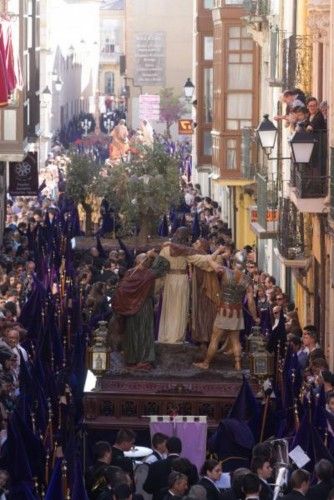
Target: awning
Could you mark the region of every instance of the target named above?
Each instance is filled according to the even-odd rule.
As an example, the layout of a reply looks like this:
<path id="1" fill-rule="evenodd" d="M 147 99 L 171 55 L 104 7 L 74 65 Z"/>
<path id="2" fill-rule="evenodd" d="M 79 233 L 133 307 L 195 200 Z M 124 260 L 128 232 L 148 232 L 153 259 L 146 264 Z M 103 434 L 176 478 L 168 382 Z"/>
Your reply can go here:
<path id="1" fill-rule="evenodd" d="M 222 186 L 232 186 L 230 187 L 237 186 L 244 186 L 251 185 L 256 183 L 256 179 L 230 179 L 221 178 L 217 179 L 213 179 L 214 182 Z"/>

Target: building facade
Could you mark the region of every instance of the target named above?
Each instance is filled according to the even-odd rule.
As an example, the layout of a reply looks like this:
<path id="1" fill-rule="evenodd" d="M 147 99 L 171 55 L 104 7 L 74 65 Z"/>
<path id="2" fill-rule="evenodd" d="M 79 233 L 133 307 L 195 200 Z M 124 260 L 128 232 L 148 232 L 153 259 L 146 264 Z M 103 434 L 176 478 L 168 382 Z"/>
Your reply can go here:
<path id="1" fill-rule="evenodd" d="M 232 229 L 232 233 L 238 247 L 253 243 L 255 239 L 249 224 L 249 210 L 253 201 L 254 177 L 252 170 L 257 149 L 253 146 L 251 130 L 255 127 L 258 116 L 259 50 L 245 27 L 243 19 L 246 13 L 242 2 L 228 0 L 211 2 L 199 0 L 196 3 L 196 95 L 197 99 L 196 118 L 197 125 L 196 134 L 197 167 L 200 179 L 204 184 L 203 172 L 207 174 L 210 180 L 210 192 L 215 199 L 220 201 L 224 218 Z"/>
<path id="2" fill-rule="evenodd" d="M 259 267 L 276 277 L 279 285 L 296 304 L 302 326 L 310 322 L 318 327 L 320 340 L 333 367 L 334 361 L 334 341 L 331 330 L 334 323 L 334 208 L 333 168 L 334 148 L 333 122 L 334 91 L 331 83 L 334 77 L 333 49 L 334 45 L 334 0 L 268 0 L 245 2 L 234 0 L 197 0 L 195 22 L 197 117 L 196 142 L 197 164 L 200 180 L 204 170 L 210 179 L 210 191 L 215 199 L 220 201 L 224 218 L 232 228 L 237 247 L 256 242 Z M 274 117 L 284 115 L 286 107 L 282 100 L 282 92 L 298 87 L 308 96 L 314 96 L 320 101 L 328 101 L 327 132 L 319 133 L 311 162 L 303 165 L 294 163 L 289 142 L 293 135 L 283 120 L 276 121 Z M 276 143 L 271 150 L 261 150 L 255 129 L 266 114 L 277 128 Z M 205 38 L 213 36 L 212 61 L 205 58 Z M 211 130 L 212 155 L 204 155 L 205 133 Z M 208 120 L 207 95 L 213 96 L 212 123 Z M 206 77 L 212 71 L 213 83 L 209 93 L 205 87 Z"/>
<path id="3" fill-rule="evenodd" d="M 28 153 L 36 150 L 40 124 L 39 101 L 40 90 L 39 77 L 40 60 L 39 25 L 40 19 L 39 4 L 37 0 L 28 1 L 24 0 L 17 1 L 9 0 L 1 0 L 0 5 L 0 22 L 6 22 L 6 29 L 10 30 L 13 43 L 14 65 L 12 69 L 15 74 L 16 83 L 7 104 L 0 107 L 0 187 L 1 191 L 0 204 L 0 234 L 2 238 L 6 214 L 6 192 L 11 169 L 15 168 L 15 162 L 22 162 Z"/>
<path id="4" fill-rule="evenodd" d="M 125 0 L 111 0 L 100 3 L 100 50 L 99 73 L 99 84 L 100 110 L 103 111 L 119 107 L 124 101 L 124 97 L 122 93 L 124 86 L 124 82 L 123 77 L 125 73 Z"/>
<path id="5" fill-rule="evenodd" d="M 184 0 L 180 2 L 173 2 L 172 9 L 169 0 L 133 0 L 125 2 L 125 29 L 126 83 L 130 90 L 129 109 L 129 122 L 135 129 L 139 123 L 139 94 L 158 94 L 162 88 L 172 88 L 176 97 L 183 97 L 183 87 L 187 78 L 192 76 L 193 26 L 193 0 Z M 164 127 L 156 121 L 153 127 L 159 131 L 163 131 Z M 172 131 L 175 133 L 175 126 Z"/>
<path id="6" fill-rule="evenodd" d="M 195 73 L 196 99 L 195 114 L 194 118 L 197 125 L 194 131 L 193 150 L 194 163 L 196 164 L 196 179 L 201 185 L 202 189 L 202 193 L 208 196 L 211 195 L 212 161 L 212 139 L 213 101 L 213 25 L 212 12 L 213 2 L 200 0 L 196 0 L 195 4 L 194 15 L 195 36 L 194 41 L 194 63 Z"/>
<path id="7" fill-rule="evenodd" d="M 320 340 L 332 365 L 334 360 L 334 347 L 331 332 L 333 321 L 332 307 L 333 301 L 333 226 L 331 208 L 334 199 L 331 192 L 332 150 L 332 118 L 329 113 L 327 120 L 328 132 L 319 132 L 311 163 L 302 165 L 294 163 L 289 145 L 292 133 L 280 122 L 276 122 L 278 130 L 276 144 L 270 155 L 259 152 L 256 173 L 257 188 L 256 197 L 258 219 L 250 224 L 256 235 L 260 267 L 277 276 L 280 285 L 296 303 L 301 324 L 315 324 L 319 331 Z M 285 107 L 280 98 L 284 90 L 298 88 L 308 96 L 315 96 L 319 101 L 328 100 L 329 106 L 333 105 L 331 93 L 332 65 L 331 56 L 333 41 L 333 33 L 330 27 L 330 19 L 333 14 L 333 2 L 317 0 L 298 1 L 250 2 L 245 22 L 246 28 L 260 49 L 260 111 L 258 119 L 265 113 L 272 118 L 285 112 Z M 270 213 L 274 213 L 274 217 L 270 218 Z"/>

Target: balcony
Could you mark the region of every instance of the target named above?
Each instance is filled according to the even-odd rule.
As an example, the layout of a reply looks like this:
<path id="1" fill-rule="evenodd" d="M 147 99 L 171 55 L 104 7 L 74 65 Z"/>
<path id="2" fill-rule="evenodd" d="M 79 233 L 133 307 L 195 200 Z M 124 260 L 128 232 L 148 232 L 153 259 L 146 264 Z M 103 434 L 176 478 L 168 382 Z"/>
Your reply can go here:
<path id="1" fill-rule="evenodd" d="M 310 164 L 295 164 L 291 163 L 290 184 L 290 198 L 296 206 L 299 211 L 303 213 L 322 213 L 326 210 L 325 199 L 328 193 L 327 142 L 327 132 L 324 131 L 317 134 L 318 140 L 314 148 Z"/>
<path id="2" fill-rule="evenodd" d="M 269 178 L 257 173 L 255 177 L 257 188 L 257 206 L 252 210 L 251 227 L 253 231 L 259 239 L 270 239 L 275 238 L 277 234 L 278 218 L 278 200 L 277 181 L 271 175 Z"/>
<path id="3" fill-rule="evenodd" d="M 254 131 L 251 127 L 246 127 L 235 133 L 235 135 L 226 134 L 214 129 L 211 134 L 212 138 L 212 163 L 219 175 L 219 184 L 227 186 L 247 186 L 255 183 L 255 166 L 253 162 L 255 147 L 255 141 L 253 137 Z"/>
<path id="4" fill-rule="evenodd" d="M 254 17 L 258 17 L 262 18 L 268 16 L 270 13 L 270 0 L 244 0 L 243 5 L 244 9 L 249 17 L 254 18 Z"/>
<path id="5" fill-rule="evenodd" d="M 305 244 L 305 231 L 303 214 L 299 212 L 294 204 L 287 198 L 281 198 L 279 205 L 279 215 L 276 253 L 281 262 L 287 267 L 296 268 L 304 268 L 308 266 L 310 258 L 309 250 Z"/>
<path id="6" fill-rule="evenodd" d="M 308 68 L 312 68 L 313 48 L 313 40 L 312 35 L 291 35 L 283 40 L 283 57 L 282 88 L 289 89 L 296 87 L 303 89 L 306 93 L 311 92 L 312 84 L 312 75 Z"/>
<path id="7" fill-rule="evenodd" d="M 241 143 L 241 160 L 240 164 L 241 168 L 241 177 L 244 179 L 248 179 L 252 182 L 254 182 L 255 172 L 255 166 L 252 162 L 252 151 L 254 140 L 254 132 L 252 128 L 244 127 L 242 128 Z"/>
<path id="8" fill-rule="evenodd" d="M 100 64 L 106 64 L 115 65 L 119 65 L 120 61 L 120 54 L 113 51 L 104 50 L 102 49 L 100 53 Z"/>
<path id="9" fill-rule="evenodd" d="M 247 30 L 252 36 L 254 40 L 262 46 L 263 46 L 263 39 L 261 36 L 263 31 L 263 27 L 268 25 L 268 17 L 270 14 L 270 0 L 243 0 L 243 6 L 246 14 L 243 18 L 247 26 Z"/>

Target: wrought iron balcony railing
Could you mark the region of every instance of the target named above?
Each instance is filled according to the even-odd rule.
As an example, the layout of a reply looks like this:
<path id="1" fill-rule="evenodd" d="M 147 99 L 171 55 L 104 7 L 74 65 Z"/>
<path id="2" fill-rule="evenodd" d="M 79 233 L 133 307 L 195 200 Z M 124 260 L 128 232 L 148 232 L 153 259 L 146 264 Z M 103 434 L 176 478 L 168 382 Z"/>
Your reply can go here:
<path id="1" fill-rule="evenodd" d="M 244 0 L 243 2 L 243 6 L 248 16 L 253 17 L 264 17 L 269 15 L 270 13 L 270 0 Z"/>
<path id="2" fill-rule="evenodd" d="M 291 260 L 305 258 L 307 252 L 305 248 L 304 237 L 304 221 L 303 216 L 297 209 L 293 203 L 287 198 L 281 198 L 279 205 L 279 216 L 277 240 L 279 253 L 286 259 Z"/>
<path id="3" fill-rule="evenodd" d="M 277 182 L 272 175 L 268 178 L 258 173 L 256 174 L 257 192 L 257 221 L 263 229 L 273 231 L 277 229 L 278 211 L 278 199 Z"/>
<path id="4" fill-rule="evenodd" d="M 328 190 L 328 184 L 327 145 L 327 131 L 320 131 L 316 133 L 318 143 L 315 144 L 310 164 L 293 164 L 291 161 L 291 166 L 290 185 L 296 189 L 296 194 L 300 199 L 311 198 L 322 198 L 327 196 Z"/>
<path id="5" fill-rule="evenodd" d="M 313 43 L 312 36 L 304 35 L 302 36 L 292 35 L 283 39 L 283 60 L 282 83 L 284 89 L 290 89 L 298 87 L 307 92 L 311 92 L 312 65 Z"/>

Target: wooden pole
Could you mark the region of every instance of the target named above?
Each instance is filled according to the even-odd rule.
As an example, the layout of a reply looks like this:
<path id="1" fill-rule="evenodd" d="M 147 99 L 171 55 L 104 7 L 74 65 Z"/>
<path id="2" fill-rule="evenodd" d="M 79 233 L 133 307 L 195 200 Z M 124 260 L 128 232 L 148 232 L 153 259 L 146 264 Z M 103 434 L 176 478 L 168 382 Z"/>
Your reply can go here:
<path id="1" fill-rule="evenodd" d="M 266 422 L 267 418 L 268 410 L 269 408 L 270 396 L 266 396 L 265 399 L 264 409 L 262 421 L 260 439 L 260 443 L 262 443 L 263 442 L 265 427 Z"/>

